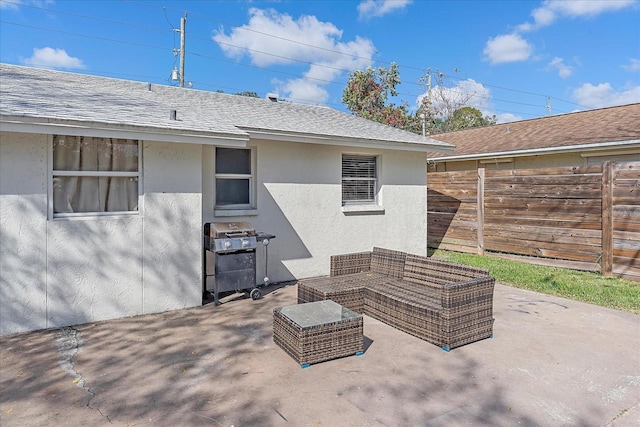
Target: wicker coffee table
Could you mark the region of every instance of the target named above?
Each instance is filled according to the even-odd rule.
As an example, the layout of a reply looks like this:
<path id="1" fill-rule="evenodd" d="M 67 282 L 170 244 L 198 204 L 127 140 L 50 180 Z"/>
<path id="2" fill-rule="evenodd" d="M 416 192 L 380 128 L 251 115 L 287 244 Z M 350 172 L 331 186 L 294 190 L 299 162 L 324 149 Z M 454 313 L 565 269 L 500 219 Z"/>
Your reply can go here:
<path id="1" fill-rule="evenodd" d="M 363 319 L 361 315 L 330 300 L 274 308 L 273 331 L 274 342 L 304 368 L 311 364 L 346 356 L 363 354 Z"/>

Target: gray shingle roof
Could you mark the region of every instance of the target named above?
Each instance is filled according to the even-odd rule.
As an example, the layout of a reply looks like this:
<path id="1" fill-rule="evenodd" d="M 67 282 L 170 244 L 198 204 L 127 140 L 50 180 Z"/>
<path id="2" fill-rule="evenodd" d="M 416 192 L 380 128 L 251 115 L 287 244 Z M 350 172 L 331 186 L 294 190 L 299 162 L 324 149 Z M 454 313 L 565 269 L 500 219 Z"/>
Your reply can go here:
<path id="1" fill-rule="evenodd" d="M 338 143 L 342 140 L 389 143 L 406 147 L 425 147 L 420 151 L 451 150 L 448 144 L 351 115 L 330 108 L 283 102 L 273 102 L 269 100 L 138 82 L 4 64 L 0 64 L 0 116 L 13 116 L 90 122 L 108 126 L 128 126 L 182 132 L 205 132 L 217 137 L 225 136 L 246 136 L 253 132 L 272 134 L 282 134 L 292 137 L 314 136 L 335 138 Z M 170 120 L 171 109 L 177 111 L 177 120 Z"/>
<path id="2" fill-rule="evenodd" d="M 436 139 L 451 143 L 456 146 L 454 153 L 440 154 L 434 153 L 431 157 L 459 157 L 464 160 L 465 157 L 499 153 L 507 156 L 509 153 L 540 149 L 555 149 L 627 141 L 637 141 L 640 137 L 640 103 L 546 117 L 445 133 L 435 135 Z"/>

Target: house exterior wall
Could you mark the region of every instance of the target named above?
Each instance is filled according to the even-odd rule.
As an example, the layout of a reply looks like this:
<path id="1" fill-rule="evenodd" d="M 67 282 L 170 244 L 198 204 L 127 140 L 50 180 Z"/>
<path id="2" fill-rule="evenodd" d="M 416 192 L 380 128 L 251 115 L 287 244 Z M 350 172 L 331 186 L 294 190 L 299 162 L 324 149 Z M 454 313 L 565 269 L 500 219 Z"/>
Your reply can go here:
<path id="1" fill-rule="evenodd" d="M 256 152 L 257 215 L 216 218 L 213 207 L 215 197 L 212 184 L 203 183 L 203 188 L 208 189 L 203 197 L 205 221 L 250 221 L 258 231 L 271 232 L 277 236 L 268 247 L 268 277 L 275 282 L 329 274 L 329 256 L 343 253 L 372 250 L 373 245 L 426 255 L 426 155 L 388 150 L 365 150 L 339 146 L 268 141 L 253 142 Z M 341 162 L 343 153 L 378 156 L 379 203 L 384 207 L 384 213 L 365 213 L 345 214 L 341 207 Z M 206 147 L 203 164 L 205 178 L 212 179 L 213 150 Z M 264 248 L 258 248 L 258 283 L 264 276 Z"/>
<path id="2" fill-rule="evenodd" d="M 47 160 L 47 137 L 43 135 L 15 134 L 0 133 L 0 330 L 1 334 L 45 328 L 47 324 L 47 285 L 46 280 L 47 252 L 46 248 L 47 216 L 47 191 L 46 182 Z"/>
<path id="3" fill-rule="evenodd" d="M 201 242 L 201 146 L 151 142 L 143 142 L 142 192 L 140 215 L 126 216 L 48 219 L 48 201 L 50 136 L 45 135 L 2 132 L 0 138 L 0 333 L 5 334 L 95 321 L 193 306 L 201 304 L 202 279 L 201 274 L 202 257 Z"/>
<path id="4" fill-rule="evenodd" d="M 203 270 L 202 227 L 205 221 L 250 221 L 258 231 L 271 232 L 277 236 L 268 247 L 268 273 L 271 283 L 328 274 L 330 255 L 369 250 L 376 246 L 426 255 L 426 158 L 425 154 L 386 150 L 356 149 L 338 146 L 258 140 L 251 143 L 255 153 L 256 210 L 245 216 L 214 216 L 214 146 L 142 141 L 141 197 L 140 215 L 48 219 L 49 162 L 51 146 L 51 135 L 2 132 L 0 138 L 0 335 L 196 306 L 202 303 Z M 341 205 L 341 162 L 343 153 L 378 156 L 378 200 L 385 212 L 343 212 Z M 265 274 L 265 247 L 257 249 L 258 285 Z"/>

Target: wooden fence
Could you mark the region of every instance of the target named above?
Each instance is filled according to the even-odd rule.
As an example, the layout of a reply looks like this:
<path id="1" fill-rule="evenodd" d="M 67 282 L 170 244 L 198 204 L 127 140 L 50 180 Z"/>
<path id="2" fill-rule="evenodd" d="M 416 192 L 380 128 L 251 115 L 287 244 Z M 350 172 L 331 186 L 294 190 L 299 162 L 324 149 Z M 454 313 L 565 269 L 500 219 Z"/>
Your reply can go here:
<path id="1" fill-rule="evenodd" d="M 484 170 L 428 173 L 428 247 L 483 254 L 487 250 L 494 255 L 545 264 L 591 271 L 600 271 L 605 275 L 614 275 L 640 281 L 640 162 L 606 162 L 597 166 L 515 170 Z"/>

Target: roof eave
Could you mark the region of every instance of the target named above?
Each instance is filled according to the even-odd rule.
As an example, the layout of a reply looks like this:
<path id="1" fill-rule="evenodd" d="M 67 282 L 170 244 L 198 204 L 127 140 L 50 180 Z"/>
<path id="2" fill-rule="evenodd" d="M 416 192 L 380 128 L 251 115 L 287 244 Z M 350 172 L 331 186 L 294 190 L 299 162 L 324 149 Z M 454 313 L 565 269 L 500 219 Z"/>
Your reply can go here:
<path id="1" fill-rule="evenodd" d="M 309 134 L 303 134 L 294 132 L 278 131 L 274 131 L 262 129 L 258 129 L 240 128 L 249 133 L 251 139 L 264 140 L 274 140 L 291 142 L 315 144 L 336 145 L 351 147 L 379 149 L 420 152 L 452 152 L 456 147 L 450 144 L 428 138 L 425 138 L 425 143 L 418 143 L 398 141 L 366 139 L 331 135 Z"/>
<path id="2" fill-rule="evenodd" d="M 193 144 L 214 145 L 236 147 L 245 147 L 249 139 L 249 135 L 244 132 L 231 133 L 217 132 L 207 132 L 160 127 L 136 126 L 90 121 L 81 121 L 51 118 L 8 115 L 0 115 L 0 131 L 23 133 L 56 134 L 61 134 L 79 136 L 131 139 Z"/>
<path id="3" fill-rule="evenodd" d="M 511 157 L 520 157 L 538 155 L 543 155 L 590 151 L 598 151 L 611 149 L 628 148 L 636 148 L 640 149 L 640 139 L 584 144 L 569 146 L 541 148 L 520 150 L 495 152 L 453 156 L 439 156 L 432 159 L 436 161 L 462 161 L 473 160 L 496 159 Z"/>

